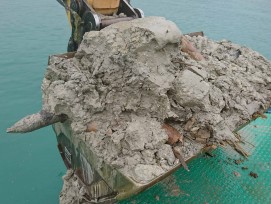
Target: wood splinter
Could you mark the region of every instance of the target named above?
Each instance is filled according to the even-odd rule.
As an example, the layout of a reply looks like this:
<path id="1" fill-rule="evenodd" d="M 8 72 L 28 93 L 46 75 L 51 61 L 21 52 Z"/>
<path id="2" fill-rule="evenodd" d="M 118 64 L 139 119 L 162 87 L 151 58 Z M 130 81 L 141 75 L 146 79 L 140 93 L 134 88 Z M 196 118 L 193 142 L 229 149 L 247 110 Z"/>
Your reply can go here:
<path id="1" fill-rule="evenodd" d="M 235 142 L 228 140 L 227 139 L 227 143 L 233 148 L 240 154 L 246 158 L 248 158 L 248 156 L 250 156 L 248 152 L 245 151 L 240 145 Z"/>
<path id="2" fill-rule="evenodd" d="M 185 160 L 181 154 L 180 151 L 178 151 L 174 146 L 173 151 L 173 152 L 176 158 L 178 158 L 180 162 L 184 168 L 185 170 L 190 171 L 185 161 Z"/>

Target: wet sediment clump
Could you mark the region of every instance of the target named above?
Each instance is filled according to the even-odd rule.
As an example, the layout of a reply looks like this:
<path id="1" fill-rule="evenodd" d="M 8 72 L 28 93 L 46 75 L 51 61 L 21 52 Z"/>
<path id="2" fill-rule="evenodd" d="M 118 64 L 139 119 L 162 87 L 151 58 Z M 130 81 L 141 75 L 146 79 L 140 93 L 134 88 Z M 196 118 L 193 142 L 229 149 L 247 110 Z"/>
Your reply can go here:
<path id="1" fill-rule="evenodd" d="M 224 140 L 234 141 L 238 140 L 233 132 L 236 128 L 252 119 L 253 114 L 265 109 L 270 105 L 271 97 L 271 63 L 258 53 L 246 47 L 234 44 L 229 41 L 214 42 L 206 37 L 192 37 L 186 36 L 186 40 L 193 43 L 205 60 L 196 61 L 182 46 L 183 35 L 175 24 L 160 17 L 149 17 L 128 22 L 123 22 L 112 25 L 98 32 L 92 32 L 86 33 L 81 45 L 73 58 L 65 59 L 58 57 L 51 57 L 42 85 L 43 97 L 43 109 L 58 115 L 67 115 L 71 128 L 72 134 L 76 141 L 81 141 L 94 151 L 98 158 L 97 163 L 105 162 L 118 170 L 131 179 L 142 184 L 147 183 L 163 174 L 181 162 L 179 156 L 185 160 L 195 155 L 206 145 L 218 144 Z M 78 185 L 71 185 L 73 180 L 65 179 L 62 195 L 63 203 L 69 189 Z"/>

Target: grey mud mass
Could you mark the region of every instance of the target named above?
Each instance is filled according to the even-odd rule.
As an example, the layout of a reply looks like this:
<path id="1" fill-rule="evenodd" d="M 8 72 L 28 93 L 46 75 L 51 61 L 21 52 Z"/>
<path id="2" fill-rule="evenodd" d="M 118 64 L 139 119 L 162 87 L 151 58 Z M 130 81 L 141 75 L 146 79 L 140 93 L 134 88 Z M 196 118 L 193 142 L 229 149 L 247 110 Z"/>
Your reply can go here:
<path id="1" fill-rule="evenodd" d="M 178 164 L 179 160 L 175 157 L 171 146 L 167 144 L 168 136 L 166 132 L 161 126 L 165 123 L 171 125 L 184 137 L 184 141 L 176 146 L 186 160 L 197 154 L 204 145 L 217 144 L 226 140 L 233 141 L 237 140 L 233 132 L 239 126 L 249 121 L 254 113 L 264 110 L 270 105 L 271 97 L 271 63 L 258 53 L 246 47 L 234 44 L 226 40 L 215 42 L 205 37 L 187 37 L 206 59 L 202 61 L 195 61 L 186 53 L 181 51 L 181 32 L 175 24 L 160 17 L 149 17 L 128 22 L 123 22 L 112 25 L 100 31 L 86 33 L 81 44 L 74 58 L 68 59 L 52 57 L 42 84 L 43 98 L 43 109 L 53 113 L 68 115 L 73 135 L 80 141 L 84 141 L 98 156 L 98 163 L 103 161 L 117 169 L 128 177 L 139 183 L 147 183 L 168 171 Z M 60 199 L 60 203 L 77 203 L 84 191 L 76 177 L 69 170 L 64 179 L 64 184 Z M 88 126 L 91 131 L 86 131 Z"/>

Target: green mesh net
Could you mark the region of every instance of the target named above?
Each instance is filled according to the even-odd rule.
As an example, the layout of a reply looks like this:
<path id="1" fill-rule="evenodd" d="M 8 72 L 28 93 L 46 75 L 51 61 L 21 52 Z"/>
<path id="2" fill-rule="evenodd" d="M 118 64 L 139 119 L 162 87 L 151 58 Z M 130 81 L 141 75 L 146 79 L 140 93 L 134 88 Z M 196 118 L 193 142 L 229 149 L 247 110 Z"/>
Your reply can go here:
<path id="1" fill-rule="evenodd" d="M 215 150 L 210 154 L 202 154 L 193 160 L 188 164 L 190 172 L 181 168 L 172 175 L 143 192 L 127 200 L 120 202 L 121 204 L 136 203 L 144 204 L 159 203 L 168 203 L 172 204 L 177 203 L 244 203 L 271 203 L 271 114 L 268 113 L 266 118 L 259 118 L 240 129 L 238 133 L 245 142 L 242 147 L 251 155 L 246 159 L 235 151 L 230 146 L 220 147 Z"/>

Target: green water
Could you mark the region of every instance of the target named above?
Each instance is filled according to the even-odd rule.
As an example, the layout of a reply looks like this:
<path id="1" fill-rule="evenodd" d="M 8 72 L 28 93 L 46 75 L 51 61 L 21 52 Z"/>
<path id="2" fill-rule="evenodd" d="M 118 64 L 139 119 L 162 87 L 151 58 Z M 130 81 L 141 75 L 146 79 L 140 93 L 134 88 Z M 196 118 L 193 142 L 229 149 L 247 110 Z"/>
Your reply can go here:
<path id="1" fill-rule="evenodd" d="M 38 111 L 41 106 L 41 95 L 40 86 L 46 66 L 49 54 L 66 51 L 66 45 L 69 34 L 69 29 L 63 9 L 54 1 L 36 1 L 32 0 L 18 1 L 1 0 L 0 25 L 0 131 L 0 204 L 24 203 L 39 204 L 58 203 L 58 196 L 62 186 L 61 176 L 65 173 L 65 168 L 56 149 L 56 141 L 53 132 L 50 127 L 30 134 L 20 135 L 7 135 L 4 130 L 17 120 L 24 116 Z"/>
<path id="2" fill-rule="evenodd" d="M 33 204 L 39 203 L 50 204 L 58 203 L 58 196 L 62 185 L 61 176 L 65 173 L 65 168 L 58 154 L 55 137 L 50 127 L 26 135 L 7 135 L 4 130 L 13 123 L 26 115 L 39 111 L 41 106 L 41 95 L 40 86 L 46 67 L 48 55 L 65 52 L 70 31 L 63 8 L 54 0 L 46 1 L 27 0 L 23 1 L 0 0 L 1 8 L 0 19 L 0 185 L 0 204 L 22 204 L 26 203 Z M 134 5 L 143 9 L 147 16 L 153 15 L 162 16 L 174 21 L 184 33 L 189 32 L 203 30 L 207 36 L 216 40 L 227 38 L 237 43 L 249 46 L 271 59 L 270 37 L 271 33 L 271 0 L 230 0 L 226 1 L 218 0 L 176 0 L 172 1 L 160 0 L 134 0 Z"/>

